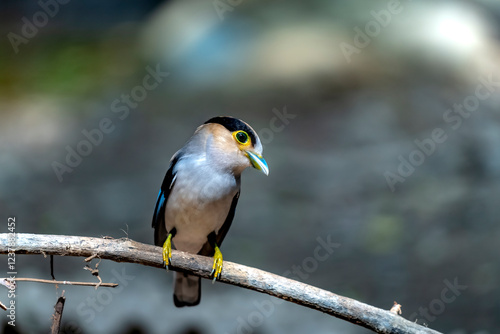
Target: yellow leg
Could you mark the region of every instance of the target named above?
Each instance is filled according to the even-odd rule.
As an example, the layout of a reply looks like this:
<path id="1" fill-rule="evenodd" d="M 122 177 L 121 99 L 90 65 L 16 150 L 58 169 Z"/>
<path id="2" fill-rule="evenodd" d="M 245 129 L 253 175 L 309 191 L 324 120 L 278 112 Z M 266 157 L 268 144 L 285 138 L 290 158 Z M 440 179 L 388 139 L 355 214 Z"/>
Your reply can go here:
<path id="1" fill-rule="evenodd" d="M 163 256 L 163 260 L 166 267 L 168 269 L 169 262 L 172 256 L 171 247 L 171 242 L 172 234 L 169 234 L 163 246 L 163 250 L 162 254 Z"/>
<path id="2" fill-rule="evenodd" d="M 222 270 L 223 264 L 223 259 L 222 254 L 220 251 L 220 250 L 216 244 L 215 246 L 215 251 L 214 258 L 213 269 L 211 274 L 213 274 L 213 281 L 214 283 L 216 279 L 220 277 L 220 274 Z"/>

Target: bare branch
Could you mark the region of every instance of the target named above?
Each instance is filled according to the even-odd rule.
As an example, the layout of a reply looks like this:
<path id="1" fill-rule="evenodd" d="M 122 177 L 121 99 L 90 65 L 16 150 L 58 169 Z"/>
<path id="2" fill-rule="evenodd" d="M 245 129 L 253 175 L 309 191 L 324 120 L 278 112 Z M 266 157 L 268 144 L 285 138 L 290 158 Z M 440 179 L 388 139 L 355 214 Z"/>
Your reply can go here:
<path id="1" fill-rule="evenodd" d="M 314 309 L 367 328 L 379 333 L 430 333 L 437 334 L 438 332 L 409 321 L 386 310 L 381 309 L 296 281 L 257 269 L 226 261 L 224 261 L 224 267 L 219 281 L 264 293 Z M 158 268 L 163 268 L 161 248 L 152 245 L 144 244 L 128 239 L 108 239 L 72 236 L 25 234 L 16 234 L 15 254 L 42 254 L 89 257 L 95 255 L 101 258 L 119 262 L 135 263 Z M 211 258 L 173 250 L 172 255 L 172 269 L 183 271 L 209 279 L 212 268 L 212 262 Z M 0 254 L 8 254 L 8 234 L 0 234 Z"/>

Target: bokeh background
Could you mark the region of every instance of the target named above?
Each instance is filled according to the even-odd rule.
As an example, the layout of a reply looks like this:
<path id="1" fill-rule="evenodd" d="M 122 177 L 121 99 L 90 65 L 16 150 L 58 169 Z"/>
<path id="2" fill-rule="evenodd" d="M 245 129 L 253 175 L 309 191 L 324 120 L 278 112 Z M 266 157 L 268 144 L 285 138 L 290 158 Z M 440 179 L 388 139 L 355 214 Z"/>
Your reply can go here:
<path id="1" fill-rule="evenodd" d="M 128 238 L 152 244 L 151 219 L 157 193 L 172 154 L 185 143 L 196 127 L 214 115 L 230 115 L 244 119 L 260 133 L 271 172 L 268 177 L 249 169 L 243 175 L 241 196 L 235 220 L 222 248 L 225 259 L 280 274 L 298 267 L 303 275 L 291 275 L 307 283 L 388 310 L 395 300 L 402 305 L 403 316 L 448 334 L 500 333 L 500 223 L 500 70 L 500 2 L 495 0 L 459 1 L 200 1 L 0 1 L 0 190 L 1 232 L 7 232 L 7 217 L 16 216 L 16 232 Z M 4 324 L 9 320 L 2 315 L 4 333 L 47 333 L 57 296 L 65 289 L 63 333 L 368 333 L 363 328 L 290 303 L 269 304 L 269 296 L 218 283 L 204 282 L 200 306 L 176 310 L 172 302 L 172 273 L 146 267 L 102 261 L 99 266 L 102 280 L 122 283 L 113 292 L 82 287 L 59 287 L 30 283 L 18 284 L 16 328 Z M 82 259 L 55 258 L 56 279 L 94 281 Z M 50 278 L 49 260 L 40 256 L 17 256 L 18 277 Z M 320 237 L 339 245 L 327 259 L 310 264 Z M 54 166 L 66 165 L 68 152 L 79 149 L 89 153 L 58 177 Z M 86 131 L 94 134 L 104 120 L 107 132 L 90 147 L 84 145 Z M 144 79 L 151 72 L 158 72 L 155 88 L 144 89 Z M 0 293 L 0 301 L 8 302 L 6 289 Z"/>

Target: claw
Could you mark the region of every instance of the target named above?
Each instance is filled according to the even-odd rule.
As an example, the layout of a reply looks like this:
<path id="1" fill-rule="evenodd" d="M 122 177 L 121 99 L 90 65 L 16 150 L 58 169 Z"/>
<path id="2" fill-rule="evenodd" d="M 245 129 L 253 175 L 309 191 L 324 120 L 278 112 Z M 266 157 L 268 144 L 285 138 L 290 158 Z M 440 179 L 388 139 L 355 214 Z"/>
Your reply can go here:
<path id="1" fill-rule="evenodd" d="M 171 247 L 171 242 L 172 234 L 169 234 L 163 246 L 162 257 L 163 255 L 163 261 L 166 268 L 168 271 L 168 266 L 172 256 Z"/>
<path id="2" fill-rule="evenodd" d="M 217 246 L 215 246 L 215 251 L 214 258 L 213 269 L 211 273 L 212 276 L 213 274 L 213 279 L 212 283 L 214 283 L 217 278 L 219 278 L 222 270 L 223 264 L 223 259 L 222 254 Z"/>

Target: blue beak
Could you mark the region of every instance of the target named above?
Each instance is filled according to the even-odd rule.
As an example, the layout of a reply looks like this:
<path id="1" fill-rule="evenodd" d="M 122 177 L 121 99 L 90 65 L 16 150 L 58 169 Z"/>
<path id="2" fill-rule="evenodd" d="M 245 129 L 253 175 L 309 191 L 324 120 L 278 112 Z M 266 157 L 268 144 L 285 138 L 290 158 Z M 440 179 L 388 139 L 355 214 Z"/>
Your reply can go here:
<path id="1" fill-rule="evenodd" d="M 253 167 L 267 175 L 269 174 L 269 168 L 267 164 L 267 163 L 263 157 L 253 152 L 249 151 L 245 151 Z"/>

